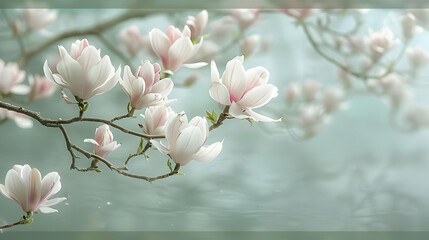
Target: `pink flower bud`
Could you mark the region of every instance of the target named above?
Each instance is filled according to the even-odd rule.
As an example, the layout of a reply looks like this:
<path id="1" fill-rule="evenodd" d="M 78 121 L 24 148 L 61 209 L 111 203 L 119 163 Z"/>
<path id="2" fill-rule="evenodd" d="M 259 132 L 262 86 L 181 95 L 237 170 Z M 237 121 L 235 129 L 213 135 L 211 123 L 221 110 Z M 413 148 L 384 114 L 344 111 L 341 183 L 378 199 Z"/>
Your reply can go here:
<path id="1" fill-rule="evenodd" d="M 148 107 L 145 112 L 145 115 L 141 114 L 141 116 L 145 119 L 144 124 L 141 125 L 142 128 L 144 132 L 150 135 L 165 135 L 165 125 L 167 121 L 170 117 L 175 115 L 174 111 L 169 107 L 165 107 L 167 106 L 159 105 L 161 106 L 156 106 Z"/>
<path id="2" fill-rule="evenodd" d="M 417 31 L 416 24 L 416 19 L 414 15 L 410 13 L 408 13 L 404 16 L 403 16 L 401 21 L 402 27 L 402 31 L 405 38 L 410 39 L 414 36 Z"/>
<path id="3" fill-rule="evenodd" d="M 344 97 L 344 93 L 342 89 L 334 87 L 332 87 L 325 91 L 323 97 L 323 105 L 325 109 L 325 111 L 329 113 L 339 109 L 340 106 Z"/>
<path id="4" fill-rule="evenodd" d="M 194 41 L 196 41 L 202 34 L 207 24 L 208 20 L 208 14 L 206 10 L 202 10 L 196 17 L 192 16 L 188 16 L 187 25 L 190 28 L 191 32 L 191 39 Z"/>
<path id="5" fill-rule="evenodd" d="M 84 142 L 88 142 L 94 144 L 94 153 L 99 156 L 104 158 L 105 157 L 118 148 L 121 144 L 117 144 L 117 142 L 113 140 L 113 135 L 111 131 L 110 130 L 108 125 L 104 124 L 96 129 L 95 134 L 95 139 L 85 139 Z"/>
<path id="6" fill-rule="evenodd" d="M 300 96 L 300 92 L 301 92 L 299 84 L 295 83 L 291 83 L 285 90 L 285 92 L 286 98 L 288 103 L 292 103 Z"/>
<path id="7" fill-rule="evenodd" d="M 6 173 L 5 185 L 0 184 L 0 190 L 3 195 L 13 201 L 17 202 L 21 207 L 24 212 L 34 212 L 39 210 L 43 213 L 59 212 L 55 209 L 50 207 L 65 200 L 65 197 L 51 199 L 55 194 L 59 192 L 61 188 L 60 177 L 57 172 L 50 172 L 42 179 L 39 170 L 35 168 L 32 168 L 27 164 L 23 166 L 16 165 Z"/>

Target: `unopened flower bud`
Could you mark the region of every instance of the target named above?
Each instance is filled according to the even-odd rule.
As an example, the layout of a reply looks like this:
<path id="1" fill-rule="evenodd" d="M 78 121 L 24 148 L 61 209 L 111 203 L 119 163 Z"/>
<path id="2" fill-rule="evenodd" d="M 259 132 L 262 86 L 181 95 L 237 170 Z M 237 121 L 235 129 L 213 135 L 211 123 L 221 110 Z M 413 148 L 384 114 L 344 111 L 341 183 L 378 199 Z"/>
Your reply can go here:
<path id="1" fill-rule="evenodd" d="M 251 55 L 258 46 L 260 41 L 260 36 L 256 34 L 254 34 L 242 40 L 240 43 L 241 50 L 245 58 L 246 58 Z"/>

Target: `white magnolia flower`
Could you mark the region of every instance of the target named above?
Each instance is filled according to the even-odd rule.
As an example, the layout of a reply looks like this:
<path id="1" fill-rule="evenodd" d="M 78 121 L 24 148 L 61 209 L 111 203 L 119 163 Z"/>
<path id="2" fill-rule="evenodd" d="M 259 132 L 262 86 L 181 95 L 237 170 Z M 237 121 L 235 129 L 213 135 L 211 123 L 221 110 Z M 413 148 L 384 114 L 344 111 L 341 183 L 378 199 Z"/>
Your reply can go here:
<path id="1" fill-rule="evenodd" d="M 270 122 L 271 121 L 280 121 L 280 119 L 274 120 L 265 116 L 258 114 L 251 109 L 258 108 L 267 104 L 270 100 L 278 95 L 278 89 L 273 85 L 267 83 L 269 77 L 269 73 L 264 67 L 256 67 L 245 71 L 242 64 L 243 58 L 237 57 L 228 62 L 225 70 L 221 78 L 219 78 L 219 73 L 215 62 L 212 60 L 211 67 L 211 74 L 212 84 L 209 91 L 210 96 L 222 106 L 230 106 L 229 110 L 229 114 L 235 118 L 244 119 L 249 118 L 258 121 Z"/>
<path id="2" fill-rule="evenodd" d="M 160 142 L 153 140 L 151 142 L 159 151 L 170 156 L 171 159 L 176 163 L 184 166 L 192 160 L 195 160 L 201 162 L 208 162 L 214 159 L 222 150 L 222 142 L 217 142 L 212 144 L 207 147 L 203 146 L 207 139 L 209 134 L 209 128 L 205 118 L 195 117 L 188 123 L 187 117 L 183 112 L 169 119 L 166 125 L 165 132 L 165 137 L 169 146 L 167 147 Z"/>
<path id="3" fill-rule="evenodd" d="M 335 111 L 339 109 L 343 100 L 344 96 L 344 92 L 341 88 L 333 87 L 328 89 L 324 92 L 323 99 L 323 105 L 325 109 L 325 111 L 329 113 Z"/>
<path id="4" fill-rule="evenodd" d="M 121 43 L 126 49 L 130 54 L 130 55 L 134 57 L 145 45 L 145 41 L 143 38 L 140 34 L 138 27 L 133 25 L 134 26 L 129 26 L 124 28 L 119 32 L 118 36 L 119 40 Z"/>
<path id="5" fill-rule="evenodd" d="M 365 39 L 366 43 L 370 50 L 370 52 L 374 59 L 377 59 L 381 57 L 386 53 L 392 49 L 399 41 L 397 38 L 395 41 L 393 33 L 390 29 L 386 28 L 383 28 L 383 29 L 377 32 L 370 32 L 370 36 Z"/>
<path id="6" fill-rule="evenodd" d="M 31 128 L 33 125 L 33 123 L 31 119 L 26 115 L 12 111 L 2 108 L 0 108 L 0 121 L 4 119 L 9 119 L 14 120 L 18 127 L 25 129 L 27 128 Z"/>
<path id="7" fill-rule="evenodd" d="M 5 64 L 0 58 L 0 94 L 7 94 L 11 93 L 18 94 L 26 94 L 30 91 L 29 87 L 22 84 L 19 84 L 23 82 L 25 75 L 25 71 L 21 71 L 19 68 L 18 64 L 13 62 L 10 62 L 5 65 Z"/>
<path id="8" fill-rule="evenodd" d="M 247 57 L 251 55 L 258 46 L 260 42 L 261 38 L 258 34 L 254 34 L 254 35 L 249 36 L 244 39 L 240 41 L 240 46 L 242 54 L 247 58 Z"/>
<path id="9" fill-rule="evenodd" d="M 59 212 L 55 209 L 50 207 L 65 200 L 65 197 L 50 199 L 52 197 L 61 189 L 60 177 L 57 172 L 50 172 L 42 179 L 39 170 L 35 168 L 32 169 L 28 164 L 23 166 L 19 165 L 15 165 L 7 172 L 5 180 L 5 185 L 0 184 L 0 190 L 2 194 L 11 200 L 17 202 L 21 207 L 24 212 L 33 212 L 39 210 L 43 213 Z"/>
<path id="10" fill-rule="evenodd" d="M 59 46 L 59 48 L 61 59 L 56 66 L 58 74 L 53 74 L 48 65 L 47 61 L 45 61 L 44 68 L 44 73 L 48 79 L 69 90 L 74 96 L 84 100 L 86 100 L 96 95 L 101 94 L 112 89 L 116 84 L 120 78 L 120 66 L 115 73 L 115 70 L 111 63 L 109 56 L 105 55 L 102 59 L 100 56 L 100 50 L 98 50 L 85 39 L 81 40 L 83 41 L 78 40 L 73 43 L 69 54 L 63 46 Z"/>
<path id="11" fill-rule="evenodd" d="M 85 139 L 84 142 L 88 142 L 94 144 L 94 153 L 99 156 L 104 158 L 105 157 L 118 148 L 121 144 L 119 144 L 115 141 L 113 141 L 113 135 L 111 131 L 110 130 L 108 125 L 104 124 L 96 129 L 95 134 L 95 139 Z"/>

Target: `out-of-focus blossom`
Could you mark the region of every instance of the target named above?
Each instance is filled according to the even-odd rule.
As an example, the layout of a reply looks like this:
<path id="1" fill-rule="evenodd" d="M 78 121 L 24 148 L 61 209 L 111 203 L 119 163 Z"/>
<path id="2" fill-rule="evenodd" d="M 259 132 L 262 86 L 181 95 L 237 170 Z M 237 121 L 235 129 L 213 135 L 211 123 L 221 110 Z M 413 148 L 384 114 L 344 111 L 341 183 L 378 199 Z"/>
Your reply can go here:
<path id="1" fill-rule="evenodd" d="M 274 120 L 265 116 L 256 113 L 251 109 L 261 107 L 268 103 L 270 100 L 278 95 L 278 89 L 273 85 L 267 83 L 269 77 L 269 73 L 264 67 L 256 67 L 245 71 L 242 64 L 244 58 L 240 57 L 236 57 L 228 62 L 221 79 L 219 77 L 219 73 L 215 62 L 212 60 L 211 67 L 211 74 L 212 84 L 209 91 L 210 96 L 219 103 L 222 108 L 225 106 L 230 106 L 229 113 L 233 117 L 241 119 L 249 118 L 258 121 L 270 122 L 271 121 L 280 121 L 280 119 Z"/>
<path id="2" fill-rule="evenodd" d="M 216 142 L 206 147 L 204 146 L 209 134 L 209 128 L 206 119 L 198 116 L 193 118 L 189 123 L 186 115 L 182 112 L 174 117 L 170 118 L 166 125 L 165 131 L 165 135 L 168 147 L 160 142 L 153 140 L 151 142 L 159 151 L 170 156 L 170 158 L 176 163 L 185 166 L 189 161 L 194 160 L 201 162 L 208 162 L 214 159 L 222 150 L 222 142 Z"/>
<path id="3" fill-rule="evenodd" d="M 329 113 L 334 111 L 338 110 L 341 104 L 344 97 L 344 93 L 342 89 L 334 87 L 328 89 L 324 92 L 323 99 L 323 105 L 325 109 L 325 111 Z"/>
<path id="4" fill-rule="evenodd" d="M 143 37 L 140 34 L 139 30 L 137 26 L 129 26 L 124 28 L 119 32 L 118 36 L 119 40 L 121 43 L 126 49 L 130 55 L 134 57 L 141 49 L 145 46 Z"/>
<path id="5" fill-rule="evenodd" d="M 225 17 L 215 21 L 211 22 L 209 27 L 210 37 L 209 39 L 212 39 L 223 40 L 230 37 L 230 35 L 234 29 L 236 21 L 235 20 L 232 16 L 225 16 Z"/>
<path id="6" fill-rule="evenodd" d="M 181 66 L 193 56 L 194 56 L 201 46 L 203 42 L 203 38 L 198 43 L 194 45 L 191 40 L 191 32 L 188 26 L 185 26 L 182 32 L 178 29 L 173 26 L 169 26 L 165 35 L 161 30 L 154 28 L 149 34 L 151 45 L 156 55 L 160 58 L 165 69 L 174 72 L 178 70 Z M 193 64 L 186 64 L 185 67 L 189 67 L 191 68 L 204 66 L 199 63 Z"/>
<path id="7" fill-rule="evenodd" d="M 285 93 L 286 99 L 289 104 L 294 102 L 300 95 L 301 91 L 299 84 L 295 83 L 292 83 L 285 89 Z"/>
<path id="8" fill-rule="evenodd" d="M 23 114 L 12 111 L 2 108 L 0 108 L 0 121 L 4 120 L 5 119 L 9 119 L 14 120 L 18 127 L 26 129 L 26 128 L 30 128 L 33 126 L 33 122 L 31 121 L 29 117 Z"/>
<path id="9" fill-rule="evenodd" d="M 168 119 L 174 115 L 175 115 L 175 112 L 170 108 L 172 107 L 168 107 L 162 105 L 158 106 L 152 106 L 147 108 L 144 115 L 143 114 L 139 115 L 145 119 L 144 123 L 140 126 L 144 132 L 150 135 L 165 135 L 165 125 Z"/>
<path id="10" fill-rule="evenodd" d="M 242 30 L 246 29 L 255 23 L 260 17 L 260 13 L 259 9 L 233 9 L 231 10 L 230 11 L 231 15 Z"/>
<path id="11" fill-rule="evenodd" d="M 31 92 L 30 90 L 29 97 L 29 101 L 35 101 L 46 98 L 50 96 L 56 91 L 57 87 L 56 85 L 45 77 L 43 77 L 38 75 L 34 75 L 36 76 L 29 75 L 28 79 L 29 81 Z"/>
<path id="12" fill-rule="evenodd" d="M 245 58 L 246 58 L 251 55 L 258 46 L 260 42 L 260 36 L 256 34 L 249 36 L 244 39 L 240 41 L 240 45 L 241 51 Z"/>
<path id="13" fill-rule="evenodd" d="M 94 144 L 94 153 L 99 156 L 104 158 L 105 157 L 115 150 L 121 145 L 116 142 L 117 141 L 113 141 L 113 135 L 109 128 L 108 124 L 104 124 L 96 129 L 95 134 L 95 139 L 85 139 L 84 142 L 88 142 Z"/>
<path id="14" fill-rule="evenodd" d="M 301 90 L 303 95 L 305 99 L 310 101 L 315 99 L 316 95 L 319 93 L 322 86 L 322 85 L 320 82 L 312 80 L 308 80 L 303 83 L 302 82 Z"/>
<path id="15" fill-rule="evenodd" d="M 418 47 L 419 48 L 408 48 L 406 52 L 411 64 L 415 67 L 420 67 L 428 63 L 429 61 L 429 53 L 422 48 Z"/>
<path id="16" fill-rule="evenodd" d="M 317 105 L 303 105 L 299 108 L 298 125 L 305 133 L 305 137 L 310 137 L 318 133 L 320 130 L 325 121 L 323 108 Z"/>
<path id="17" fill-rule="evenodd" d="M 10 93 L 19 94 L 26 94 L 30 91 L 29 87 L 21 84 L 19 84 L 23 82 L 25 76 L 25 72 L 20 70 L 18 64 L 13 62 L 10 62 L 5 65 L 5 64 L 0 58 L 0 94 L 4 94 L 5 95 Z"/>
<path id="18" fill-rule="evenodd" d="M 55 20 L 57 16 L 57 12 L 53 10 L 45 9 L 22 9 L 21 12 L 23 18 L 26 24 L 28 30 L 34 31 L 37 30 L 41 29 L 45 27 Z"/>
<path id="19" fill-rule="evenodd" d="M 190 61 L 195 62 L 209 62 L 214 59 L 220 48 L 214 41 L 206 40 L 208 41 L 204 41 L 204 42 L 196 54 L 192 57 Z"/>
<path id="20" fill-rule="evenodd" d="M 202 10 L 197 16 L 188 16 L 187 25 L 190 28 L 191 32 L 191 40 L 193 41 L 197 41 L 198 39 L 202 34 L 207 24 L 208 20 L 208 13 L 206 10 Z"/>
<path id="21" fill-rule="evenodd" d="M 120 66 L 115 73 L 115 70 L 111 63 L 109 56 L 105 55 L 102 59 L 100 56 L 100 50 L 98 50 L 85 39 L 81 40 L 83 41 L 78 40 L 73 43 L 69 54 L 63 46 L 59 46 L 59 48 L 61 59 L 56 67 L 59 74 L 53 74 L 48 65 L 47 61 L 45 61 L 44 68 L 44 73 L 48 79 L 67 89 L 76 97 L 80 99 L 86 100 L 96 95 L 101 94 L 112 89 L 116 84 L 120 78 Z"/>
<path id="22" fill-rule="evenodd" d="M 404 103 L 408 100 L 410 96 L 410 92 L 407 86 L 399 75 L 395 73 L 391 73 L 387 75 L 378 79 L 368 79 L 368 86 L 374 90 L 378 89 L 382 91 L 380 92 L 385 95 L 392 106 L 396 108 L 400 107 Z"/>
<path id="23" fill-rule="evenodd" d="M 353 35 L 346 38 L 346 42 L 348 47 L 352 53 L 356 53 L 363 52 L 365 49 L 365 41 L 363 37 Z"/>
<path id="24" fill-rule="evenodd" d="M 174 84 L 170 78 L 160 79 L 160 73 L 161 69 L 158 63 L 151 64 L 147 59 L 137 69 L 134 75 L 133 75 L 129 66 L 125 66 L 123 80 L 120 79 L 120 83 L 122 87 L 130 99 L 130 105 L 134 108 L 138 110 L 148 106 L 163 105 L 169 102 L 167 97 L 172 90 Z"/>
<path id="25" fill-rule="evenodd" d="M 404 114 L 404 119 L 406 123 L 414 129 L 418 129 L 424 127 L 429 127 L 429 109 L 427 106 L 419 105 L 414 105 L 406 110 Z"/>
<path id="26" fill-rule="evenodd" d="M 387 95 L 391 105 L 396 108 L 398 108 L 402 106 L 411 96 L 411 94 L 408 88 L 403 82 L 396 84 L 387 92 Z"/>
<path id="27" fill-rule="evenodd" d="M 429 24 L 429 10 L 427 9 L 414 9 L 409 12 L 415 16 L 417 25 L 418 25 L 426 29 L 428 28 Z"/>
<path id="28" fill-rule="evenodd" d="M 378 59 L 393 48 L 399 41 L 397 38 L 395 41 L 393 33 L 390 29 L 386 28 L 383 28 L 383 29 L 377 32 L 370 32 L 369 38 L 368 36 L 365 40 L 365 41 L 369 48 L 371 54 L 374 59 Z"/>
<path id="29" fill-rule="evenodd" d="M 416 24 L 416 20 L 415 16 L 411 13 L 407 13 L 406 15 L 402 17 L 401 21 L 402 29 L 403 34 L 405 38 L 410 39 L 419 31 Z"/>
<path id="30" fill-rule="evenodd" d="M 51 172 L 42 178 L 41 179 L 41 174 L 38 169 L 32 168 L 28 164 L 24 165 L 15 165 L 7 172 L 5 180 L 5 185 L 0 184 L 0 190 L 2 194 L 11 200 L 17 202 L 25 213 L 38 211 L 39 210 L 43 213 L 59 212 L 55 209 L 50 207 L 65 200 L 65 197 L 55 198 L 51 199 L 54 195 L 60 191 L 61 187 L 60 177 L 57 172 Z"/>
<path id="31" fill-rule="evenodd" d="M 302 21 L 306 18 L 315 14 L 320 10 L 318 9 L 282 9 L 281 12 L 283 12 L 288 15 L 295 18 L 300 21 Z"/>

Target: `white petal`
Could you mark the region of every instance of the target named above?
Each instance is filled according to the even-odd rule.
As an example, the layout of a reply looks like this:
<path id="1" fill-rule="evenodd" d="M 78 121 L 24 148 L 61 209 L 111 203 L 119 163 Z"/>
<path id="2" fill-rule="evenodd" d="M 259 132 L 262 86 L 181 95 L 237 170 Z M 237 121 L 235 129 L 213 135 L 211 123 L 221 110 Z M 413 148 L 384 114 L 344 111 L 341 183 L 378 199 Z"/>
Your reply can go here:
<path id="1" fill-rule="evenodd" d="M 4 185 L 0 184 L 0 191 L 5 197 L 9 198 L 9 199 L 14 201 L 14 200 L 9 194 L 9 193 L 7 189 Z"/>
<path id="2" fill-rule="evenodd" d="M 267 82 L 269 78 L 269 73 L 265 68 L 261 67 L 257 67 L 249 69 L 245 72 L 247 81 L 246 84 L 246 92 L 255 87 L 263 84 L 267 83 Z"/>
<path id="3" fill-rule="evenodd" d="M 254 112 L 255 111 L 250 110 L 246 110 L 246 113 L 248 113 L 252 119 L 256 120 L 254 121 L 269 122 L 277 122 L 281 121 L 281 118 L 280 118 L 276 120 L 262 115 Z"/>
<path id="4" fill-rule="evenodd" d="M 199 151 L 195 154 L 193 158 L 197 161 L 202 162 L 208 162 L 212 160 L 221 152 L 222 148 L 223 141 L 221 142 L 217 142 L 208 146 L 209 147 L 201 147 Z"/>
<path id="5" fill-rule="evenodd" d="M 28 201 L 28 195 L 27 186 L 24 182 L 19 173 L 12 169 L 7 172 L 5 180 L 5 186 L 8 191 L 10 197 L 16 201 L 21 207 L 24 211 L 27 211 Z"/>
<path id="6" fill-rule="evenodd" d="M 95 154 L 96 154 L 102 157 L 105 157 L 114 151 L 122 145 L 116 143 L 118 142 L 114 141 L 110 143 L 105 145 L 101 146 Z"/>
<path id="7" fill-rule="evenodd" d="M 51 213 L 58 212 L 58 210 L 48 207 L 39 207 L 39 210 L 43 213 L 48 214 L 46 213 Z"/>
<path id="8" fill-rule="evenodd" d="M 212 60 L 211 63 L 211 78 L 212 82 L 220 82 L 218 69 L 217 68 L 216 64 L 214 60 Z"/>
<path id="9" fill-rule="evenodd" d="M 199 127 L 203 138 L 203 143 L 206 140 L 209 134 L 209 129 L 207 121 L 205 117 L 203 118 L 204 117 L 195 116 L 189 123 L 190 124 L 188 125 L 195 126 Z"/>
<path id="10" fill-rule="evenodd" d="M 159 142 L 155 140 L 152 140 L 150 141 L 154 147 L 158 149 L 161 153 L 165 154 L 169 154 L 169 152 L 170 152 L 168 148 L 161 143 L 163 142 Z"/>
<path id="11" fill-rule="evenodd" d="M 165 60 L 168 56 L 168 51 L 170 47 L 171 43 L 169 38 L 161 30 L 154 28 L 149 34 L 150 42 L 153 50 L 156 54 L 163 62 L 164 65 L 164 58 Z"/>
<path id="12" fill-rule="evenodd" d="M 207 65 L 209 65 L 205 62 L 198 62 L 194 63 L 190 63 L 181 65 L 186 68 L 192 69 L 196 69 L 201 68 Z"/>
<path id="13" fill-rule="evenodd" d="M 30 173 L 30 179 L 28 187 L 29 192 L 28 193 L 28 208 L 33 211 L 37 210 L 39 203 L 39 202 L 41 195 L 41 175 L 39 171 L 35 168 L 33 168 Z"/>
<path id="14" fill-rule="evenodd" d="M 81 65 L 67 53 L 67 51 L 60 45 L 60 51 L 62 58 L 57 65 L 57 71 L 61 76 L 68 84 L 67 88 L 71 91 L 73 95 L 82 98 L 83 92 L 83 74 Z"/>
<path id="15" fill-rule="evenodd" d="M 33 124 L 32 120 L 26 117 L 15 117 L 14 120 L 18 127 L 25 129 L 32 128 L 33 126 Z"/>
<path id="16" fill-rule="evenodd" d="M 41 205 L 40 203 L 40 207 L 49 207 L 57 204 L 67 199 L 68 198 L 62 197 L 58 198 L 51 199 L 44 201 Z"/>
<path id="17" fill-rule="evenodd" d="M 115 75 L 114 72 L 114 68 L 111 63 L 109 56 L 105 55 L 101 60 L 101 61 L 96 64 L 91 68 L 89 70 L 86 76 L 85 87 L 84 91 L 85 99 L 87 99 L 95 95 L 103 93 L 111 89 L 116 84 L 119 79 L 114 76 L 121 72 L 119 67 Z"/>
<path id="18" fill-rule="evenodd" d="M 25 85 L 17 85 L 15 86 L 11 89 L 11 91 L 12 93 L 22 95 L 28 94 L 30 91 L 30 87 Z"/>
<path id="19" fill-rule="evenodd" d="M 245 93 L 241 100 L 237 103 L 244 108 L 257 108 L 262 106 L 268 103 L 270 100 L 278 95 L 277 91 L 278 91 L 277 87 L 274 86 L 270 84 L 265 84 L 256 87 Z"/>
<path id="20" fill-rule="evenodd" d="M 58 173 L 56 172 L 51 172 L 49 173 L 43 177 L 41 185 L 41 200 L 49 199 L 50 197 L 54 195 L 58 192 L 60 191 L 61 187 L 60 177 Z"/>
<path id="21" fill-rule="evenodd" d="M 226 68 L 222 76 L 222 82 L 227 88 L 229 92 L 231 99 L 237 102 L 238 101 L 240 100 L 244 92 L 246 85 L 245 72 L 242 63 L 238 60 L 240 59 L 235 58 L 227 63 Z"/>
<path id="22" fill-rule="evenodd" d="M 93 139 L 84 139 L 84 142 L 88 142 L 98 146 L 100 146 L 98 142 L 97 142 Z"/>
<path id="23" fill-rule="evenodd" d="M 139 76 L 143 78 L 147 86 L 152 86 L 154 82 L 155 78 L 155 71 L 153 65 L 147 60 L 143 62 L 140 69 Z"/>
<path id="24" fill-rule="evenodd" d="M 104 84 L 97 88 L 93 91 L 92 95 L 96 95 L 101 94 L 110 90 L 116 85 L 120 78 L 121 69 L 120 65 L 117 70 L 109 79 L 105 80 Z M 104 69 L 108 68 L 108 66 L 107 66 L 103 67 L 101 68 Z M 113 70 L 113 65 L 112 68 Z"/>
<path id="25" fill-rule="evenodd" d="M 178 138 L 182 129 L 187 126 L 188 122 L 187 120 L 187 116 L 182 112 L 183 113 L 178 114 L 167 121 L 166 126 L 165 137 L 167 141 L 169 144 L 171 150 L 175 149 L 175 146 Z"/>
<path id="26" fill-rule="evenodd" d="M 235 118 L 239 119 L 243 119 L 251 117 L 247 114 L 246 114 L 245 110 L 240 107 L 236 102 L 232 102 L 229 109 L 229 114 Z"/>
<path id="27" fill-rule="evenodd" d="M 91 45 L 85 48 L 84 48 L 80 56 L 76 59 L 82 67 L 82 70 L 84 74 L 88 72 L 94 65 L 98 63 L 101 59 L 99 52 L 94 46 Z"/>
<path id="28" fill-rule="evenodd" d="M 176 145 L 177 153 L 178 151 L 180 155 L 191 155 L 195 153 L 202 145 L 204 141 L 202 133 L 200 128 L 195 126 L 189 126 L 183 130 L 177 140 Z"/>
<path id="29" fill-rule="evenodd" d="M 168 96 L 171 92 L 173 88 L 174 84 L 172 80 L 169 78 L 165 78 L 161 80 L 160 80 L 153 85 L 151 91 L 153 93 L 158 93 L 162 95 L 163 96 Z"/>
<path id="30" fill-rule="evenodd" d="M 182 64 L 191 58 L 193 54 L 193 45 L 189 37 L 182 37 L 178 39 L 171 45 L 171 46 L 168 52 L 168 70 L 170 70 L 174 72 L 179 68 L 180 68 Z"/>
<path id="31" fill-rule="evenodd" d="M 214 81 L 209 90 L 209 95 L 217 102 L 223 105 L 229 105 L 231 104 L 230 100 L 230 96 L 227 88 L 226 87 L 226 86 L 219 82 Z"/>

